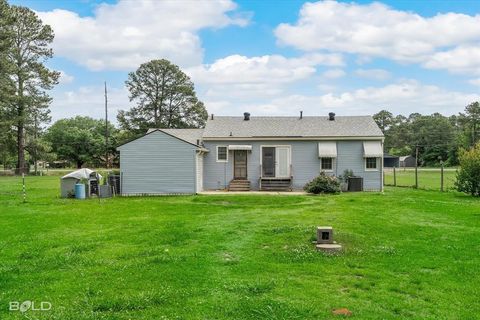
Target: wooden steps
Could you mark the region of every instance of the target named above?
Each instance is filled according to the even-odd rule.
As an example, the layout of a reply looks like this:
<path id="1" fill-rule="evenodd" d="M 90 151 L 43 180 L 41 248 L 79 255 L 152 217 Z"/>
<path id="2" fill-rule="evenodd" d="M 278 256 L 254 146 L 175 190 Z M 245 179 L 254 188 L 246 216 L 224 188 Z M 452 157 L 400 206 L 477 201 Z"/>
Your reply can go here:
<path id="1" fill-rule="evenodd" d="M 283 179 L 276 179 L 262 178 L 261 181 L 261 191 L 291 191 L 291 179 L 287 178 Z"/>
<path id="2" fill-rule="evenodd" d="M 248 180 L 231 180 L 229 184 L 229 186 L 228 190 L 231 191 L 250 191 L 250 181 Z"/>

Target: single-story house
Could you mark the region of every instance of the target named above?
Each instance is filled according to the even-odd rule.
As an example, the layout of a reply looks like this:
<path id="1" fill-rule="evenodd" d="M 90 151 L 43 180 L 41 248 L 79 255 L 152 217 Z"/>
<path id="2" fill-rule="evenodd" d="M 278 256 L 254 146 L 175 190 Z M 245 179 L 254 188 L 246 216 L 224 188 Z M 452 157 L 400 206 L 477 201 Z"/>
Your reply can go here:
<path id="1" fill-rule="evenodd" d="M 143 136 L 118 147 L 120 154 L 121 192 L 125 195 L 152 194 L 190 194 L 208 190 L 291 190 L 302 189 L 305 184 L 323 171 L 331 175 L 339 176 L 346 170 L 352 170 L 356 176 L 363 177 L 363 190 L 379 191 L 383 189 L 383 144 L 384 136 L 371 116 L 337 116 L 332 112 L 328 116 L 302 117 L 250 117 L 250 113 L 245 113 L 243 117 L 219 116 L 210 115 L 204 129 L 151 129 Z"/>
<path id="2" fill-rule="evenodd" d="M 399 158 L 400 162 L 400 167 L 415 167 L 416 165 L 416 158 L 413 156 L 409 155 L 407 156 L 402 156 Z"/>
<path id="3" fill-rule="evenodd" d="M 387 153 L 384 153 L 384 167 L 387 168 L 394 168 L 394 167 L 398 168 L 400 163 L 400 157 L 398 156 L 391 155 Z"/>

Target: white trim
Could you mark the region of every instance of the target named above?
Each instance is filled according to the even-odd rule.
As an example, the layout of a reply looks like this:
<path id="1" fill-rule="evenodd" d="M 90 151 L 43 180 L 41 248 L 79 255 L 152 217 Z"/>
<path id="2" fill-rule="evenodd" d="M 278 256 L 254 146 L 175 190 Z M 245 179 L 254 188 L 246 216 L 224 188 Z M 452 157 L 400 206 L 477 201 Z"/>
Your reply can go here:
<path id="1" fill-rule="evenodd" d="M 196 179 L 196 193 L 203 191 L 203 152 L 197 152 L 195 162 L 196 160 L 196 173 L 195 171 Z"/>
<path id="2" fill-rule="evenodd" d="M 367 172 L 374 172 L 379 171 L 379 161 L 380 157 L 365 157 L 364 160 L 364 170 Z M 367 168 L 367 159 L 369 158 L 375 158 L 376 160 L 376 168 Z"/>
<path id="3" fill-rule="evenodd" d="M 380 165 L 381 171 L 380 169 L 381 175 L 381 192 L 385 191 L 384 190 L 384 154 L 382 154 L 382 156 L 380 160 Z M 382 140 L 382 151 L 384 148 L 384 144 Z"/>
<path id="4" fill-rule="evenodd" d="M 217 145 L 216 148 L 216 162 L 227 163 L 228 161 L 229 156 L 228 147 L 227 145 Z M 218 159 L 218 149 L 219 147 L 223 147 L 226 148 L 226 158 L 225 160 L 221 159 Z"/>
<path id="5" fill-rule="evenodd" d="M 337 141 L 342 140 L 365 140 L 384 141 L 384 136 L 339 136 L 309 137 L 250 137 L 202 137 L 203 141 L 263 141 L 308 141 L 315 140 L 319 141 L 328 140 L 333 140 Z"/>
<path id="6" fill-rule="evenodd" d="M 288 154 L 289 161 L 288 172 L 288 176 L 286 177 L 281 177 L 284 178 L 291 177 L 292 171 L 291 173 L 292 157 L 292 150 L 291 145 L 260 145 L 260 165 L 262 169 L 260 173 L 260 177 L 263 178 L 263 148 L 266 147 L 275 147 L 273 148 L 282 147 L 287 147 L 289 151 Z M 269 177 L 272 178 L 277 178 L 277 171 L 275 167 L 275 177 Z"/>
<path id="7" fill-rule="evenodd" d="M 330 172 L 328 173 L 334 172 L 334 168 L 336 167 L 336 159 L 335 157 L 320 157 L 320 172 Z M 322 160 L 325 158 L 333 159 L 332 160 L 332 168 L 330 169 L 322 169 Z"/>

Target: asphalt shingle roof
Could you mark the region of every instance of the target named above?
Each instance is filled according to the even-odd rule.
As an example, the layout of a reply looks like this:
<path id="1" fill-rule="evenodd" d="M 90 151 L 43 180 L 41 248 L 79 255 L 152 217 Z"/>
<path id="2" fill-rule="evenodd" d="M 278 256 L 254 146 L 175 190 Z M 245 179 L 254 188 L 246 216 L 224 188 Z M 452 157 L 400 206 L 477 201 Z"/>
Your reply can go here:
<path id="1" fill-rule="evenodd" d="M 206 126 L 203 133 L 203 138 L 217 138 L 232 137 L 236 138 L 273 137 L 383 137 L 383 134 L 371 116 L 336 116 L 334 121 L 330 121 L 327 116 L 321 117 L 307 117 L 305 116 L 301 119 L 297 117 L 250 117 L 250 120 L 246 121 L 241 117 L 214 116 L 214 120 L 208 119 Z"/>
<path id="2" fill-rule="evenodd" d="M 204 129 L 150 129 L 146 132 L 149 133 L 156 130 L 160 130 L 166 133 L 193 144 L 197 145 L 197 140 L 202 140 L 202 136 Z"/>

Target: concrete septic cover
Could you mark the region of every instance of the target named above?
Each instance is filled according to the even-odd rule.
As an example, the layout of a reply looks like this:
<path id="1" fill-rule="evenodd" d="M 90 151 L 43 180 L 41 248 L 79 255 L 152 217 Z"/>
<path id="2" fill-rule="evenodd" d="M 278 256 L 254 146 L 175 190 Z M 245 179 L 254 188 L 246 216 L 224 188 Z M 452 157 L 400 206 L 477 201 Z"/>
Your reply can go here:
<path id="1" fill-rule="evenodd" d="M 317 244 L 316 247 L 317 250 L 327 252 L 336 252 L 341 250 L 342 248 L 343 247 L 339 244 Z"/>

